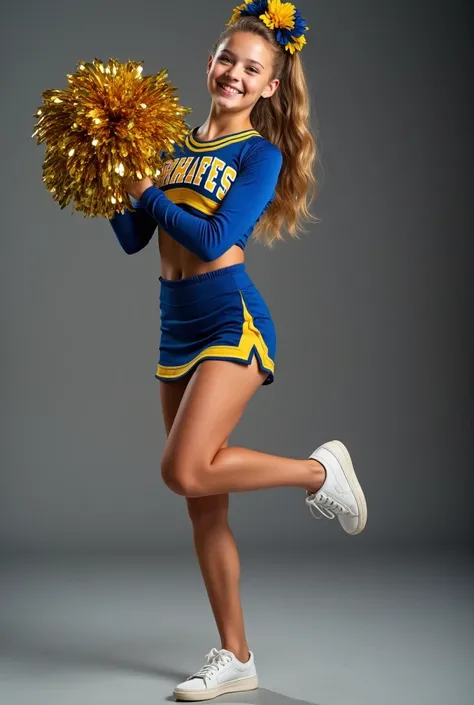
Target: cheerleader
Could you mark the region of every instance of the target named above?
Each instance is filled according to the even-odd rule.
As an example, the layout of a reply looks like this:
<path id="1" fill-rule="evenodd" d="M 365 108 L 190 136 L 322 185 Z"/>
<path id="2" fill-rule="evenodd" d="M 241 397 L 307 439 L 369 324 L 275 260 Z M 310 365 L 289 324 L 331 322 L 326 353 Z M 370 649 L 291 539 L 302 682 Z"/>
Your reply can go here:
<path id="1" fill-rule="evenodd" d="M 216 42 L 207 63 L 207 87 L 211 100 L 209 115 L 204 123 L 189 130 L 184 143 L 164 165 L 157 183 L 147 178 L 126 184 L 136 210 L 116 215 L 110 222 L 123 249 L 131 255 L 147 246 L 157 229 L 161 264 L 160 289 L 161 334 L 157 370 L 167 440 L 161 463 L 162 478 L 170 490 L 185 497 L 192 525 L 195 549 L 222 644 L 208 653 L 203 667 L 174 689 L 175 699 L 186 701 L 209 700 L 225 693 L 256 689 L 258 684 L 254 655 L 247 643 L 239 591 L 240 565 L 236 544 L 228 522 L 229 493 L 285 486 L 303 488 L 305 502 L 313 514 L 336 520 L 349 535 L 359 534 L 366 525 L 367 505 L 346 447 L 336 439 L 322 444 L 308 457 L 297 460 L 227 445 L 230 436 L 256 390 L 275 381 L 276 331 L 267 305 L 245 269 L 245 246 L 251 235 L 270 246 L 282 237 L 282 230 L 295 237 L 303 222 L 312 220 L 308 208 L 315 190 L 314 164 L 316 150 L 309 123 L 309 97 L 300 55 L 305 43 L 306 24 L 297 7 L 279 0 L 248 1 L 235 9 L 232 18 Z"/>

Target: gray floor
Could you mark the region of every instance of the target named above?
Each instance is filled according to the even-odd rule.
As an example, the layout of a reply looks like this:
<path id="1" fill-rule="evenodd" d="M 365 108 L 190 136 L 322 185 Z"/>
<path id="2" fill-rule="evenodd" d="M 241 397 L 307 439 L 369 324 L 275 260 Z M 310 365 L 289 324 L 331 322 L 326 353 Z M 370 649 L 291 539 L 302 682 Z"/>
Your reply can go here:
<path id="1" fill-rule="evenodd" d="M 249 645 L 254 650 L 261 688 L 249 694 L 224 696 L 211 702 L 269 705 L 315 704 L 320 705 L 470 705 L 474 702 L 473 651 L 473 572 L 468 553 L 445 551 L 402 554 L 373 553 L 362 560 L 359 555 L 327 555 L 319 548 L 313 554 L 273 556 L 264 551 L 242 556 L 242 594 Z M 206 652 L 219 643 L 199 572 L 188 554 L 183 558 L 156 556 L 131 559 L 13 559 L 3 561 L 1 592 L 0 703 L 4 705 L 153 705 L 174 701 L 171 688 L 203 665 Z"/>

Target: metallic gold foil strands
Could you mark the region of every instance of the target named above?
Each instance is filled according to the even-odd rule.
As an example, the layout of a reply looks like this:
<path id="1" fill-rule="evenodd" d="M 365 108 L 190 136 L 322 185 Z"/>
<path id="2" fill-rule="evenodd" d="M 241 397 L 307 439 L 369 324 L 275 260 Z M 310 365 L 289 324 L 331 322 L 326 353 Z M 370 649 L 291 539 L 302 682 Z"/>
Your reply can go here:
<path id="1" fill-rule="evenodd" d="M 34 116 L 37 120 L 33 134 L 38 144 L 45 143 L 46 147 L 42 179 L 54 199 L 63 209 L 73 200 L 73 211 L 80 211 L 86 216 L 111 218 L 115 213 L 133 209 L 123 183 L 129 178 L 158 177 L 162 165 L 161 150 L 171 157 L 175 144 L 181 146 L 189 128 L 184 119 L 191 109 L 180 106 L 175 87 L 169 83 L 166 68 L 151 76 L 143 76 L 143 67 L 140 62 L 129 61 L 124 64 L 113 58 L 106 64 L 95 58 L 92 63 L 78 62 L 76 73 L 67 75 L 68 87 L 64 89 L 49 89 L 42 92 L 43 103 Z"/>

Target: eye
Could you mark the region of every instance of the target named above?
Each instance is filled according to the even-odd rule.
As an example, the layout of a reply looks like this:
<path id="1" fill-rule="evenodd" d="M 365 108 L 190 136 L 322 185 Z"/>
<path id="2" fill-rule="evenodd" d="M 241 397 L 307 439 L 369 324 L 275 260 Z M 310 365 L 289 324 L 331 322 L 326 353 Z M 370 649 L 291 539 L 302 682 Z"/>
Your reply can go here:
<path id="1" fill-rule="evenodd" d="M 222 61 L 230 61 L 230 58 L 226 56 L 221 56 L 220 59 Z"/>

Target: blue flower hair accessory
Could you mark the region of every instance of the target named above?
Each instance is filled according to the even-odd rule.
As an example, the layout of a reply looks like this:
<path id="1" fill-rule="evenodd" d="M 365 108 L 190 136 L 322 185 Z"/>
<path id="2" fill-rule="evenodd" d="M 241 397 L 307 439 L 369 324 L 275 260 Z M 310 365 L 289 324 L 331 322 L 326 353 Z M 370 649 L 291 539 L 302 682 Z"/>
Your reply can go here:
<path id="1" fill-rule="evenodd" d="M 292 54 L 296 51 L 300 51 L 306 43 L 304 32 L 309 29 L 299 10 L 292 3 L 279 0 L 245 0 L 245 2 L 234 9 L 233 14 L 227 26 L 232 24 L 243 16 L 255 16 L 262 20 L 267 27 L 274 30 L 275 36 L 279 44 Z"/>

